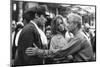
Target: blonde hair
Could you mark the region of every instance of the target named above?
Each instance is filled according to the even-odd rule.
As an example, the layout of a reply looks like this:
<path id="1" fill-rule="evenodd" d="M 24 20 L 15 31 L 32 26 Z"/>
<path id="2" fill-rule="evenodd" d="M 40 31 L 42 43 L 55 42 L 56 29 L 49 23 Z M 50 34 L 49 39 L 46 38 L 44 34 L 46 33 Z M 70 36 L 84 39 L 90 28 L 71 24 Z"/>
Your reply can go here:
<path id="1" fill-rule="evenodd" d="M 51 28 L 52 34 L 57 34 L 58 29 L 58 25 L 56 24 L 58 24 L 57 19 L 61 19 L 62 21 L 62 23 L 63 21 L 64 23 L 63 18 L 61 15 L 57 15 L 52 21 L 51 24 Z"/>

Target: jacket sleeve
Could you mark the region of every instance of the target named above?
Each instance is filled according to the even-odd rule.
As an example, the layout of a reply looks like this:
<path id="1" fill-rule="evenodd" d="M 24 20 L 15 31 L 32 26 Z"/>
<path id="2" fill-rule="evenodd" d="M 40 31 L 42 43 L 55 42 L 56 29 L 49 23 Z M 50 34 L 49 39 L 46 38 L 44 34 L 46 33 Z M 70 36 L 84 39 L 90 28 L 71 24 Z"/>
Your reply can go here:
<path id="1" fill-rule="evenodd" d="M 71 55 L 79 51 L 80 50 L 82 41 L 79 39 L 73 41 L 72 42 L 70 45 L 72 45 L 68 48 L 67 49 L 61 50 L 56 53 L 55 52 L 55 57 L 58 58 L 66 56 Z"/>

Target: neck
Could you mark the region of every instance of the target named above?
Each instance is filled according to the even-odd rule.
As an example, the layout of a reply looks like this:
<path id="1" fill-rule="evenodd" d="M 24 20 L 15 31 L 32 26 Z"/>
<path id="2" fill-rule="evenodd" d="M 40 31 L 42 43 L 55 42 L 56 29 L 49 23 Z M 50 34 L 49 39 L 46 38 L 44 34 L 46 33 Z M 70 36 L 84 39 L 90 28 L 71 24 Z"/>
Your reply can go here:
<path id="1" fill-rule="evenodd" d="M 77 28 L 72 32 L 74 36 L 78 35 L 76 34 L 79 33 L 80 29 Z"/>
<path id="2" fill-rule="evenodd" d="M 35 18 L 34 20 L 30 20 L 36 23 L 37 22 Z"/>

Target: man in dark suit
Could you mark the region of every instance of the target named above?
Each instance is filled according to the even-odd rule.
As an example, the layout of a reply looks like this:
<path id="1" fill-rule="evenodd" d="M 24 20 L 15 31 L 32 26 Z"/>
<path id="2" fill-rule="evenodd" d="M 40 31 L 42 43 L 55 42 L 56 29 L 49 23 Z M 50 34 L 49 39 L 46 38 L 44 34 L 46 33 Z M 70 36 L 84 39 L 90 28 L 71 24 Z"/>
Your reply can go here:
<path id="1" fill-rule="evenodd" d="M 18 43 L 18 47 L 16 55 L 16 58 L 14 64 L 16 66 L 21 66 L 30 65 L 34 65 L 43 64 L 43 59 L 38 57 L 37 55 L 29 56 L 25 54 L 25 50 L 30 47 L 35 47 L 36 46 L 41 49 L 43 49 L 43 46 L 41 40 L 40 35 L 36 27 L 32 22 L 36 23 L 36 22 L 40 17 L 40 16 L 45 14 L 45 10 L 41 7 L 35 7 L 37 8 L 32 8 L 27 10 L 27 12 L 26 10 L 24 16 L 23 14 L 24 21 L 25 22 L 23 22 L 25 26 L 24 27 L 19 37 Z M 33 44 L 34 42 L 35 46 Z"/>

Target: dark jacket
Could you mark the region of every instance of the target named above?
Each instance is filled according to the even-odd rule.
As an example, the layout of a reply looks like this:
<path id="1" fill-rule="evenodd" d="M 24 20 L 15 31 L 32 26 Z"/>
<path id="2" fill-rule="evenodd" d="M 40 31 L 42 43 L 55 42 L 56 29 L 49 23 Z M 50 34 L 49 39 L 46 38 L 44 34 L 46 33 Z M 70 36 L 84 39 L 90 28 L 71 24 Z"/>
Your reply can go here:
<path id="1" fill-rule="evenodd" d="M 18 46 L 17 55 L 15 61 L 15 63 L 13 64 L 22 66 L 25 65 L 23 66 L 28 65 L 33 65 L 42 64 L 43 59 L 38 57 L 39 56 L 28 56 L 25 54 L 25 50 L 29 47 L 34 47 L 33 44 L 33 43 L 37 44 L 35 45 L 39 47 L 38 48 L 42 49 L 43 47 L 41 42 L 39 33 L 35 27 L 32 23 L 30 23 L 26 25 L 23 29 L 20 35 L 18 42 Z"/>

